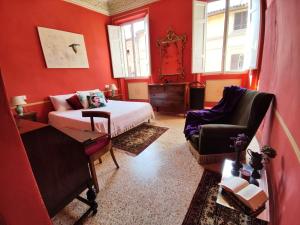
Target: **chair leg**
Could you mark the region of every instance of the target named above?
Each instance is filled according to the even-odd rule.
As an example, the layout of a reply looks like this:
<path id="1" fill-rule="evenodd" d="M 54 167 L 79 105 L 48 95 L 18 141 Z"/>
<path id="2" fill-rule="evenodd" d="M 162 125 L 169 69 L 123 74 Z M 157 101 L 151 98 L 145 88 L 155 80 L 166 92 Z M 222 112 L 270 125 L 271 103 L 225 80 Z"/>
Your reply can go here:
<path id="1" fill-rule="evenodd" d="M 117 162 L 112 148 L 110 148 L 110 153 L 115 164 L 118 169 L 119 167 L 119 166 Z"/>
<path id="2" fill-rule="evenodd" d="M 96 193 L 99 193 L 99 187 L 97 177 L 95 168 L 94 161 L 90 159 L 89 161 L 91 174 L 92 175 L 92 179 L 95 187 Z"/>

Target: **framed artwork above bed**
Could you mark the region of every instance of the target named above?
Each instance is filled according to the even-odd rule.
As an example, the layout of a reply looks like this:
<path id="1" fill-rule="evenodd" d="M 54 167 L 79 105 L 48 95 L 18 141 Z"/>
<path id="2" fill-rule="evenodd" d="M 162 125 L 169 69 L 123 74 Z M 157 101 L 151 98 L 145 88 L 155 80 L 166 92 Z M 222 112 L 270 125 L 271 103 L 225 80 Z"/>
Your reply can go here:
<path id="1" fill-rule="evenodd" d="M 81 34 L 74 33 L 58 30 L 47 28 L 42 27 L 38 27 L 38 32 L 43 52 L 47 67 L 48 68 L 89 68 L 88 58 L 85 45 L 84 36 Z"/>

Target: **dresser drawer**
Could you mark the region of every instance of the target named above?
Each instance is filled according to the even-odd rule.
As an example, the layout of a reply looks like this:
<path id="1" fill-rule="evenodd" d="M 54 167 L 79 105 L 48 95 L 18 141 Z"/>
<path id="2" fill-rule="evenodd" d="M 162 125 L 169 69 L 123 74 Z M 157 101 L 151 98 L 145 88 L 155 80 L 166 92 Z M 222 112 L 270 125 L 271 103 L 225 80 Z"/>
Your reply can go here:
<path id="1" fill-rule="evenodd" d="M 176 100 L 181 102 L 184 101 L 184 95 L 182 94 L 170 93 L 165 92 L 161 93 L 150 93 L 150 99 L 163 99 L 167 101 L 168 100 L 172 100 L 176 101 Z"/>
<path id="2" fill-rule="evenodd" d="M 165 89 L 166 92 L 173 93 L 171 92 L 176 93 L 182 93 L 182 95 L 185 91 L 185 86 L 169 85 L 171 86 L 167 86 Z"/>
<path id="3" fill-rule="evenodd" d="M 170 100 L 166 101 L 165 99 L 151 99 L 150 102 L 153 106 L 158 107 L 163 107 L 161 106 L 168 107 L 176 105 L 178 106 L 178 105 L 182 107 L 183 103 L 184 104 L 182 101 L 176 100 Z"/>
<path id="4" fill-rule="evenodd" d="M 165 87 L 161 85 L 156 85 L 158 86 L 148 86 L 149 88 L 149 92 L 152 93 L 157 93 L 164 92 L 165 91 Z"/>
<path id="5" fill-rule="evenodd" d="M 158 111 L 175 112 L 185 112 L 186 108 L 186 92 L 187 84 L 185 83 L 176 83 L 171 84 L 164 84 L 150 85 L 148 86 L 149 90 L 149 94 L 150 102 L 152 105 L 154 108 L 155 106 Z"/>

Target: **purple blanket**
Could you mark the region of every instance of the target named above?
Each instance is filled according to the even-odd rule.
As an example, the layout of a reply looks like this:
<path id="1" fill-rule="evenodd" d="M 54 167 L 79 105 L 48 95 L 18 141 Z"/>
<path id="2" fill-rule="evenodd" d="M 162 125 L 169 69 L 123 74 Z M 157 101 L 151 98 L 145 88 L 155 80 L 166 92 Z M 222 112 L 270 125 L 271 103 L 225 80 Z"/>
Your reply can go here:
<path id="1" fill-rule="evenodd" d="M 246 91 L 247 89 L 236 86 L 232 86 L 228 87 L 225 87 L 223 93 L 223 97 L 218 104 L 211 109 L 206 110 L 206 109 L 195 111 L 188 111 L 185 123 L 184 132 L 186 139 L 189 140 L 192 135 L 199 133 L 199 129 L 202 125 L 212 123 L 224 123 L 227 118 L 233 110 L 242 96 Z"/>

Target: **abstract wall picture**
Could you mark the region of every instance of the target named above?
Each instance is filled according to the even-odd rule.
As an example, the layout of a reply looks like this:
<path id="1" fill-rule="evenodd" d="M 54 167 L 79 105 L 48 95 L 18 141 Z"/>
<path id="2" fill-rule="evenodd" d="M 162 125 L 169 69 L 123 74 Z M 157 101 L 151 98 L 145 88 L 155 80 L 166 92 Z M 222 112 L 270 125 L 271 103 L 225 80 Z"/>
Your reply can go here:
<path id="1" fill-rule="evenodd" d="M 85 47 L 84 36 L 81 34 L 74 33 L 58 30 L 41 27 L 38 27 L 38 31 L 42 48 L 46 63 L 47 68 L 89 68 L 89 66 L 86 49 Z"/>

